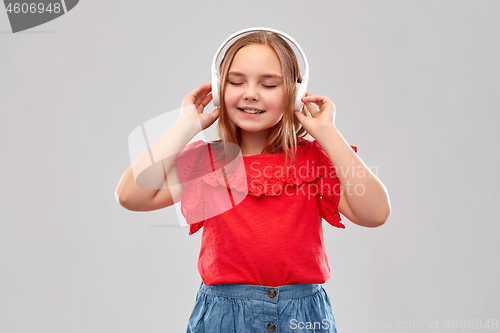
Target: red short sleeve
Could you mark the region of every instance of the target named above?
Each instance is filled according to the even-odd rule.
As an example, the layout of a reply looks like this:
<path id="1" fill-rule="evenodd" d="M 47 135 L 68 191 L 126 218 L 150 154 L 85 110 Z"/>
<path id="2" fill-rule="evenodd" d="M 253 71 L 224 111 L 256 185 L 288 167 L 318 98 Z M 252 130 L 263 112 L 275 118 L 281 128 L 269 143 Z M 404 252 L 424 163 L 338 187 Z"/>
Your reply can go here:
<path id="1" fill-rule="evenodd" d="M 181 212 L 190 226 L 189 234 L 191 235 L 203 227 L 205 207 L 203 191 L 204 183 L 201 178 L 202 174 L 211 172 L 210 163 L 207 144 L 200 139 L 187 145 L 177 156 L 174 161 L 177 163 L 177 169 L 179 177 L 182 182 L 184 187 L 181 196 Z"/>
<path id="2" fill-rule="evenodd" d="M 239 204 L 247 195 L 247 183 L 244 165 L 238 153 L 240 149 L 229 149 L 230 153 L 226 155 L 224 148 L 229 146 L 215 143 L 208 144 L 200 140 L 188 145 L 179 153 L 175 160 L 179 177 L 183 184 L 183 189 L 181 195 L 181 212 L 190 226 L 190 235 L 203 228 L 205 220 L 223 213 Z"/>
<path id="3" fill-rule="evenodd" d="M 320 208 L 321 217 L 325 219 L 330 225 L 340 228 L 346 228 L 341 222 L 340 214 L 338 208 L 342 187 L 337 175 L 336 169 L 326 154 L 317 141 L 313 141 L 313 153 L 318 175 L 316 179 L 316 184 L 318 188 L 318 192 L 317 197 Z M 357 147 L 351 146 L 351 147 L 357 154 Z"/>

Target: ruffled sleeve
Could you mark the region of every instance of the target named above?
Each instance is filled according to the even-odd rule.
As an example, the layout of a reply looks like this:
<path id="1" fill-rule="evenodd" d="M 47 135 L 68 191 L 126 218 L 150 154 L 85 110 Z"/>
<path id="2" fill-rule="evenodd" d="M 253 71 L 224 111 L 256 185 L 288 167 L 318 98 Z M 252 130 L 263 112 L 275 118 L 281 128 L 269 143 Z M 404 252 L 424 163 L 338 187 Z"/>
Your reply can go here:
<path id="1" fill-rule="evenodd" d="M 245 168 L 243 160 L 238 146 L 230 143 L 206 143 L 200 140 L 188 145 L 179 153 L 175 160 L 179 177 L 183 184 L 183 189 L 181 195 L 181 212 L 190 226 L 190 235 L 202 228 L 206 220 L 221 214 L 241 203 L 248 193 Z"/>
<path id="2" fill-rule="evenodd" d="M 200 140 L 187 145 L 178 155 L 174 160 L 177 164 L 178 175 L 183 184 L 183 188 L 181 196 L 181 213 L 186 218 L 186 222 L 190 225 L 189 235 L 191 235 L 203 227 L 205 216 L 205 205 L 203 192 L 204 184 L 202 177 L 206 174 L 211 172 L 210 162 L 207 144 Z"/>
<path id="3" fill-rule="evenodd" d="M 344 224 L 342 224 L 340 214 L 338 210 L 338 206 L 342 189 L 340 181 L 337 175 L 336 169 L 326 154 L 317 141 L 313 141 L 313 147 L 314 163 L 317 167 L 317 171 L 318 175 L 316 179 L 316 185 L 318 189 L 317 197 L 320 208 L 321 217 L 333 226 L 340 228 L 345 228 Z M 351 146 L 351 147 L 357 154 L 357 147 Z"/>

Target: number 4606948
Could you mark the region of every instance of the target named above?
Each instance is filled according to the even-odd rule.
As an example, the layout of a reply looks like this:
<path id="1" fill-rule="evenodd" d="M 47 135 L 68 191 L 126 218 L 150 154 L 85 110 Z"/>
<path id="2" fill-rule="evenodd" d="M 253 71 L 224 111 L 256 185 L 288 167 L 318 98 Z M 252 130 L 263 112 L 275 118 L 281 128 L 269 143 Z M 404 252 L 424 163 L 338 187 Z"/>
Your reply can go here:
<path id="1" fill-rule="evenodd" d="M 447 319 L 443 328 L 456 330 L 457 329 L 499 329 L 499 323 L 498 319 L 494 319 L 490 320 L 488 319 L 484 321 L 480 319 L 475 320 L 471 319 L 468 320 L 464 319 L 459 320 L 455 319 L 451 320 Z"/>
<path id="2" fill-rule="evenodd" d="M 61 3 L 49 3 L 47 6 L 43 3 L 13 3 L 15 4 L 9 3 L 5 10 L 9 13 L 14 13 L 16 14 L 21 13 L 26 14 L 31 13 L 31 14 L 48 12 L 50 13 L 54 12 L 55 13 L 61 13 Z"/>

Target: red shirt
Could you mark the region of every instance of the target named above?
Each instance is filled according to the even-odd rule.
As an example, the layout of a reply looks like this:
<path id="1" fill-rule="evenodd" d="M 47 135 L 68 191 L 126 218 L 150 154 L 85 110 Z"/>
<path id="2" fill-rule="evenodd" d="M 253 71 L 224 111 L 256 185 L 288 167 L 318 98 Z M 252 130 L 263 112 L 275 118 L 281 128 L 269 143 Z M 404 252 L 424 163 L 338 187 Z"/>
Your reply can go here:
<path id="1" fill-rule="evenodd" d="M 298 145 L 295 160 L 292 166 L 286 171 L 284 154 L 264 154 L 239 158 L 234 168 L 224 168 L 225 162 L 218 161 L 213 146 L 200 141 L 194 142 L 183 149 L 176 159 L 179 175 L 184 185 L 182 196 L 181 210 L 190 226 L 190 235 L 204 227 L 198 264 L 198 270 L 205 285 L 224 284 L 247 284 L 269 286 L 278 286 L 301 283 L 325 283 L 331 275 L 323 239 L 322 218 L 335 227 L 344 228 L 337 208 L 341 191 L 340 183 L 333 166 L 328 157 L 317 142 L 304 140 L 304 144 Z"/>

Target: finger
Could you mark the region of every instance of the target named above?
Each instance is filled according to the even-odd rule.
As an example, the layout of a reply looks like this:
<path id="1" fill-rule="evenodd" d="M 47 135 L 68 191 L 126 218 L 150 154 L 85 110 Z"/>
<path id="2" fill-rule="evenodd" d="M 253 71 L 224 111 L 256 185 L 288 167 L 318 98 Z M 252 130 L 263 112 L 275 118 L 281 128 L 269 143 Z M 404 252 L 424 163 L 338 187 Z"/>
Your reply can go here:
<path id="1" fill-rule="evenodd" d="M 200 118 L 202 125 L 202 129 L 204 130 L 209 127 L 219 118 L 220 110 L 219 108 L 215 108 L 210 114 L 203 114 L 203 118 Z"/>
<path id="2" fill-rule="evenodd" d="M 206 107 L 210 102 L 213 98 L 213 96 L 210 92 L 204 99 L 202 102 L 203 107 Z"/>
<path id="3" fill-rule="evenodd" d="M 196 97 L 195 102 L 196 106 L 200 105 L 204 100 L 210 92 L 210 87 L 204 85 L 205 87 L 199 91 L 195 97 Z"/>
<path id="4" fill-rule="evenodd" d="M 315 97 L 311 97 L 311 99 L 304 97 L 305 98 L 301 101 L 305 104 L 308 104 L 313 103 L 317 105 L 317 106 L 321 106 L 321 105 L 325 104 L 325 101 L 321 99 L 319 99 Z"/>
<path id="5" fill-rule="evenodd" d="M 314 104 L 310 102 L 306 102 L 304 103 L 308 111 L 310 112 L 311 116 L 315 117 L 320 111 L 321 110 L 318 110 Z"/>
<path id="6" fill-rule="evenodd" d="M 301 111 L 295 110 L 297 111 L 294 111 L 295 116 L 296 116 L 301 124 L 303 124 L 303 120 L 304 121 L 306 117 Z"/>
<path id="7" fill-rule="evenodd" d="M 201 85 L 199 86 L 192 91 L 191 91 L 189 95 L 196 96 L 200 94 L 202 92 L 211 89 L 211 83 L 207 83 L 203 85 Z"/>
<path id="8" fill-rule="evenodd" d="M 202 93 L 211 89 L 211 83 L 207 83 L 202 85 L 201 85 L 197 87 L 190 93 L 191 95 L 196 96 Z"/>
<path id="9" fill-rule="evenodd" d="M 326 96 L 320 95 L 312 95 L 312 94 L 302 98 L 302 100 L 304 103 L 309 102 L 315 103 L 315 104 L 319 105 L 331 102 Z"/>
<path id="10" fill-rule="evenodd" d="M 201 104 L 197 104 L 197 108 L 198 112 L 203 112 L 204 109 L 212 99 L 212 95 L 210 92 L 201 102 Z"/>
<path id="11" fill-rule="evenodd" d="M 220 108 L 217 108 L 213 110 L 211 114 L 214 120 L 214 121 L 218 119 L 220 114 Z"/>
<path id="12" fill-rule="evenodd" d="M 197 103 L 198 95 L 205 90 L 211 89 L 211 85 L 212 84 L 209 83 L 199 86 L 190 92 L 183 100 L 182 106 L 183 105 L 184 106 L 188 105 L 195 104 Z"/>

